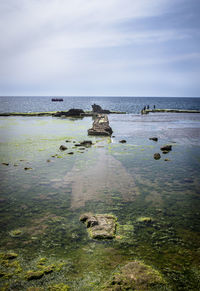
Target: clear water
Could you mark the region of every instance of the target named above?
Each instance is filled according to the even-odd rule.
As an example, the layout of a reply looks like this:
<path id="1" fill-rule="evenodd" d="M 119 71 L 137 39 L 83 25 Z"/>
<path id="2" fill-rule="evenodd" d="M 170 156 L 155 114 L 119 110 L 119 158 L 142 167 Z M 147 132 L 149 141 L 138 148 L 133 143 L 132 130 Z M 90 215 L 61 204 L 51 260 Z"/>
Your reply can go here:
<path id="1" fill-rule="evenodd" d="M 18 253 L 18 258 L 7 263 L 1 261 L 0 274 L 4 273 L 0 280 L 2 290 L 26 290 L 30 287 L 40 287 L 46 290 L 62 282 L 74 290 L 102 290 L 102 286 L 108 281 L 114 271 L 128 262 L 139 259 L 159 270 L 170 284 L 166 290 L 198 290 L 200 279 L 200 174 L 200 114 L 155 114 L 144 116 L 133 114 L 123 115 L 110 115 L 109 120 L 114 132 L 112 138 L 88 137 L 87 130 L 92 124 L 92 118 L 76 119 L 63 119 L 47 117 L 0 117 L 0 183 L 1 187 L 0 206 L 0 229 L 1 253 L 14 252 Z M 103 213 L 112 213 L 118 218 L 117 239 L 110 241 L 96 241 L 89 238 L 84 225 L 79 222 L 79 216 L 84 212 Z M 38 270 L 38 263 L 41 258 L 46 258 L 46 265 L 54 264 L 56 267 L 52 273 L 44 275 L 41 279 L 28 281 L 25 278 L 27 270 Z M 79 142 L 89 138 L 95 145 L 82 151 L 74 146 L 74 141 Z M 164 155 L 159 148 L 166 143 L 172 144 L 172 151 Z M 149 224 L 138 223 L 139 217 L 151 217 L 153 222 Z M 15 238 L 10 234 L 14 230 L 20 230 L 21 234 Z M 161 159 L 155 161 L 153 157 L 156 152 L 161 152 Z M 59 149 L 62 143 L 69 148 L 62 153 Z M 118 102 L 111 104 L 111 109 L 120 108 Z M 158 143 L 148 139 L 153 136 L 158 136 Z M 122 139 L 127 139 L 126 145 L 118 142 Z M 102 107 L 109 108 L 102 103 Z"/>

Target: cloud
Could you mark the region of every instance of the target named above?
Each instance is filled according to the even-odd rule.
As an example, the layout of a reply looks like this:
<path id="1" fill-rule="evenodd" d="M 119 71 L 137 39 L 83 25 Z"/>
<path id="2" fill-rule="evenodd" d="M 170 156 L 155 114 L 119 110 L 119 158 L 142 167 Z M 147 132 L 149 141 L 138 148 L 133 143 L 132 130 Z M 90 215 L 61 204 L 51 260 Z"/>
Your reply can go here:
<path id="1" fill-rule="evenodd" d="M 182 48 L 183 43 L 194 43 L 194 36 L 199 37 L 197 27 L 181 27 L 173 24 L 181 19 L 182 15 L 177 16 L 177 7 L 184 7 L 185 0 L 77 0 L 2 0 L 0 4 L 1 17 L 0 22 L 1 35 L 0 50 L 0 59 L 1 63 L 0 74 L 0 83 L 9 93 L 9 85 L 18 88 L 23 92 L 23 86 L 29 88 L 30 94 L 34 87 L 51 90 L 52 88 L 66 92 L 69 88 L 76 95 L 77 87 L 83 88 L 85 92 L 90 92 L 91 82 L 97 85 L 96 90 L 103 86 L 108 89 L 108 81 L 115 86 L 116 82 L 121 82 L 121 87 L 129 81 L 128 85 L 131 92 L 131 78 L 134 83 L 142 84 L 144 79 L 133 70 L 142 71 L 144 76 L 149 76 L 149 69 L 153 70 L 150 75 L 158 76 L 157 72 L 165 66 L 166 70 L 171 70 L 169 64 L 199 59 L 198 50 L 187 48 L 188 44 Z M 173 20 L 171 24 L 168 20 L 169 14 Z"/>

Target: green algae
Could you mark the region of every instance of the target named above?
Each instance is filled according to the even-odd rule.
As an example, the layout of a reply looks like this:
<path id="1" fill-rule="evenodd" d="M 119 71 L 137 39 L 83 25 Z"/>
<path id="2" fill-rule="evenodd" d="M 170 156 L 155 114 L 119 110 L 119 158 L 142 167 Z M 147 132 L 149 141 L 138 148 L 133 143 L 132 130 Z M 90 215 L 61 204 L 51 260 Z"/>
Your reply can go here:
<path id="1" fill-rule="evenodd" d="M 9 152 L 8 159 L 3 160 L 10 163 L 9 167 L 1 166 L 4 179 L 1 184 L 2 200 L 0 200 L 2 212 L 1 244 L 4 252 L 16 252 L 20 254 L 16 259 L 21 267 L 17 272 L 17 264 L 11 265 L 12 260 L 4 260 L 1 271 L 2 288 L 13 290 L 26 290 L 34 286 L 45 290 L 62 282 L 67 285 L 73 290 L 102 290 L 102 286 L 108 281 L 111 275 L 118 267 L 126 264 L 128 260 L 144 260 L 147 265 L 153 266 L 162 272 L 171 285 L 173 290 L 194 290 L 199 289 L 199 203 L 199 163 L 195 157 L 199 152 L 199 148 L 179 148 L 178 153 L 174 148 L 173 159 L 173 167 L 163 161 L 162 165 L 154 165 L 151 160 L 147 161 L 140 159 L 143 155 L 152 157 L 153 149 L 146 147 L 142 153 L 139 146 L 130 146 L 124 155 L 121 148 L 112 144 L 111 152 L 122 164 L 133 177 L 141 193 L 133 202 L 125 200 L 122 194 L 115 189 L 105 188 L 98 200 L 90 199 L 82 207 L 71 210 L 72 192 L 72 182 L 64 176 L 71 171 L 72 167 L 78 168 L 84 174 L 91 165 L 91 173 L 94 168 L 97 156 L 102 149 L 93 147 L 83 155 L 75 155 L 69 158 L 55 159 L 54 163 L 47 165 L 46 160 L 52 155 L 58 153 L 57 148 L 65 141 L 65 137 L 59 133 L 57 142 L 56 136 L 42 141 L 41 136 L 37 135 L 31 140 L 27 141 L 25 135 L 22 142 L 16 142 L 14 149 Z M 113 213 L 118 219 L 116 239 L 112 241 L 96 242 L 88 238 L 87 233 L 78 222 L 78 218 L 81 213 L 87 211 L 103 213 Z M 40 271 L 39 262 L 41 258 L 46 258 L 45 267 L 55 265 L 53 271 L 37 280 L 24 281 L 27 270 Z M 23 235 L 16 239 L 9 236 L 9 229 L 19 229 L 23 231 Z M 136 221 L 140 217 L 153 217 L 151 224 Z M 38 148 L 47 148 L 47 152 L 37 152 L 36 156 L 31 154 Z M 27 173 L 23 170 L 30 165 L 35 170 Z M 80 141 L 83 137 L 73 134 L 73 140 Z M 16 170 L 11 162 L 16 160 L 19 165 Z M 88 185 L 91 185 L 89 172 L 87 172 Z M 6 146 L 1 145 L 2 152 L 6 150 Z M 185 180 L 190 172 L 191 179 Z M 70 134 L 66 132 L 66 138 L 70 138 Z M 116 173 L 115 166 L 111 170 Z M 40 139 L 38 147 L 36 140 Z M 106 151 L 109 145 L 104 145 Z M 59 127 L 63 121 L 59 120 Z M 122 182 L 119 176 L 118 183 Z M 94 193 L 94 187 L 90 191 Z M 60 180 L 54 182 L 50 180 Z"/>

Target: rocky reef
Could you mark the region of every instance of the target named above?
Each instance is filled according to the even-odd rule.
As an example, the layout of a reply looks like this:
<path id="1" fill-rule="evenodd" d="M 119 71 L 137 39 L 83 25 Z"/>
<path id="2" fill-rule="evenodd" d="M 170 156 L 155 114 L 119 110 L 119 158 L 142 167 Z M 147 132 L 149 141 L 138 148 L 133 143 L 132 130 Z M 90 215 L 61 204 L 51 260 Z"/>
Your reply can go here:
<path id="1" fill-rule="evenodd" d="M 110 127 L 109 122 L 107 115 L 103 114 L 99 114 L 95 119 L 93 123 L 93 124 L 92 128 L 88 130 L 88 135 L 96 135 L 107 136 L 111 136 L 113 132 L 112 128 Z"/>
<path id="2" fill-rule="evenodd" d="M 116 228 L 116 221 L 117 221 L 116 217 L 110 214 L 98 214 L 94 215 L 91 213 L 87 213 L 82 215 L 81 214 L 80 221 L 84 223 L 85 223 L 86 226 L 88 230 L 89 236 L 93 239 L 111 239 L 115 238 Z"/>

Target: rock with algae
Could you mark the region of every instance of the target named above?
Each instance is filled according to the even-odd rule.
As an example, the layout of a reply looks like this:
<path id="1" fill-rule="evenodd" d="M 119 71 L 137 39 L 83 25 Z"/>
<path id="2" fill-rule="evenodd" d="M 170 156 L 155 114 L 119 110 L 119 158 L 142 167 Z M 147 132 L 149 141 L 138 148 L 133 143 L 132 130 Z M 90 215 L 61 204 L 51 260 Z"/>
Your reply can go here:
<path id="1" fill-rule="evenodd" d="M 149 224 L 153 222 L 153 219 L 150 217 L 139 217 L 137 220 L 137 222 L 145 224 Z"/>
<path id="2" fill-rule="evenodd" d="M 9 232 L 9 233 L 11 237 L 16 237 L 16 238 L 21 236 L 23 233 L 20 229 L 15 229 L 17 230 L 13 230 Z"/>
<path id="3" fill-rule="evenodd" d="M 91 213 L 81 215 L 80 220 L 81 221 L 87 225 L 89 236 L 93 239 L 111 239 L 115 238 L 116 228 L 116 222 L 117 220 L 115 216 L 110 214 L 98 214 L 94 215 Z"/>
<path id="4" fill-rule="evenodd" d="M 0 253 L 0 259 L 11 260 L 12 260 L 18 257 L 18 254 L 11 252 L 7 253 Z"/>
<path id="5" fill-rule="evenodd" d="M 28 281 L 33 280 L 39 279 L 43 277 L 44 273 L 44 271 L 28 271 L 26 275 L 26 278 Z"/>
<path id="6" fill-rule="evenodd" d="M 134 290 L 141 291 L 159 290 L 163 290 L 162 288 L 167 285 L 167 284 L 162 275 L 156 270 L 140 261 L 135 260 L 135 261 L 129 263 L 122 267 L 120 271 L 114 274 L 111 280 L 105 284 L 105 285 L 102 289 L 102 290 L 113 291 Z"/>

